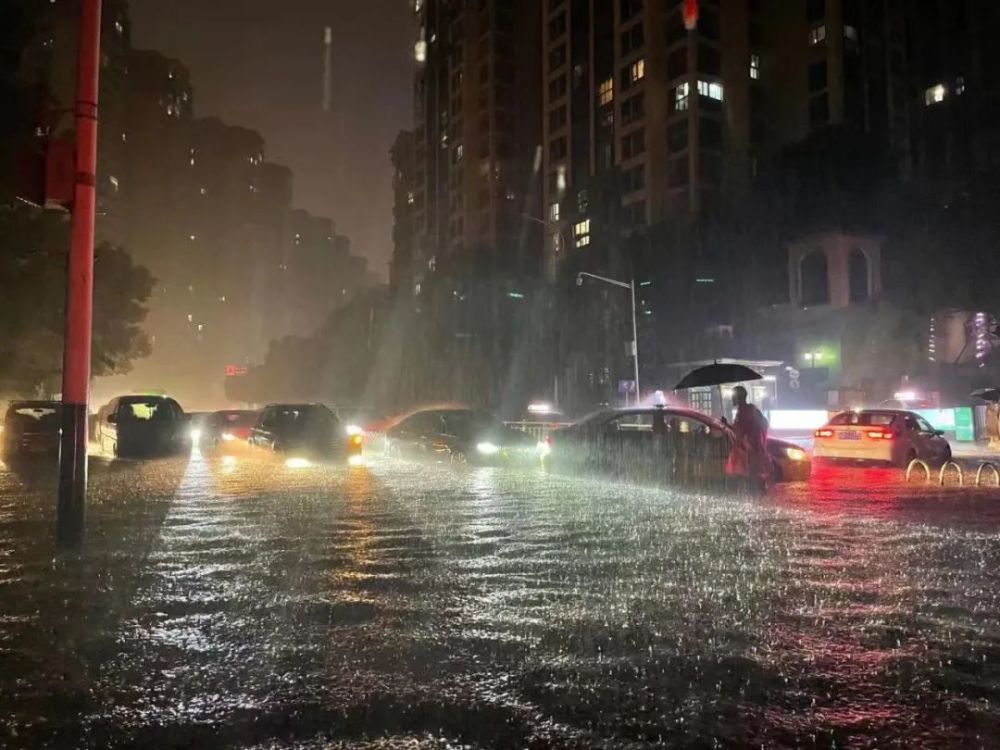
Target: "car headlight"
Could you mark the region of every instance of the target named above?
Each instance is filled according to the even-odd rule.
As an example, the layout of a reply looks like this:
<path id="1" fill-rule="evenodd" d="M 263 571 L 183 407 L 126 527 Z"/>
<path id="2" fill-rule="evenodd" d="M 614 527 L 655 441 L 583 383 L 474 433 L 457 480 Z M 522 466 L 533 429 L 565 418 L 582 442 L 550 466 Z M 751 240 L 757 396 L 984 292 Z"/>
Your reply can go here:
<path id="1" fill-rule="evenodd" d="M 294 469 L 303 469 L 311 467 L 311 463 L 308 459 L 292 457 L 286 460 L 285 464 L 287 468 Z"/>
<path id="2" fill-rule="evenodd" d="M 231 442 L 237 439 L 232 433 L 227 432 L 222 434 L 222 439 L 226 442 Z"/>
<path id="3" fill-rule="evenodd" d="M 190 437 L 193 443 L 197 444 L 200 440 L 201 436 L 201 430 L 197 428 L 190 429 Z"/>
<path id="4" fill-rule="evenodd" d="M 785 454 L 790 460 L 798 462 L 804 461 L 808 458 L 808 454 L 803 450 L 799 448 L 785 448 Z"/>
<path id="5" fill-rule="evenodd" d="M 496 455 L 500 450 L 499 446 L 490 442 L 480 442 L 477 446 L 477 451 L 483 455 Z"/>
<path id="6" fill-rule="evenodd" d="M 348 436 L 359 436 L 363 434 L 363 429 L 356 425 L 350 424 L 345 427 L 345 430 Z"/>

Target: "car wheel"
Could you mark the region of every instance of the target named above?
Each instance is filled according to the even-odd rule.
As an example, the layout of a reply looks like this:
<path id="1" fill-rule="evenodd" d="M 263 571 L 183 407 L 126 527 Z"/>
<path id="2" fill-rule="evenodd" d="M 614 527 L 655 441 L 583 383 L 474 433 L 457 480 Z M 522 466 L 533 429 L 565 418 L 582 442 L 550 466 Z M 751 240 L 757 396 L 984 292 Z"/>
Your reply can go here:
<path id="1" fill-rule="evenodd" d="M 906 455 L 902 463 L 900 468 L 907 469 L 911 463 L 919 457 L 915 449 L 911 449 Z"/>
<path id="2" fill-rule="evenodd" d="M 945 449 L 942 459 L 942 463 L 947 463 L 953 461 L 953 454 L 952 449 L 949 444 Z"/>

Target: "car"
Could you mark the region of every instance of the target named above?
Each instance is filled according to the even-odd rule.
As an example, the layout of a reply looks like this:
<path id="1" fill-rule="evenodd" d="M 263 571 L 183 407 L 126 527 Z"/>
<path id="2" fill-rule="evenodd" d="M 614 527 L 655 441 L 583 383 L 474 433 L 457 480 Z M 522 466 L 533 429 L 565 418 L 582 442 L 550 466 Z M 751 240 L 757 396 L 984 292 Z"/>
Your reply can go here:
<path id="1" fill-rule="evenodd" d="M 556 471 L 598 473 L 632 481 L 684 486 L 725 487 L 733 482 L 726 475 L 725 467 L 734 442 L 734 434 L 726 424 L 696 411 L 669 407 L 649 407 L 598 411 L 569 426 L 550 433 L 546 440 L 546 465 Z M 772 461 L 773 479 L 778 482 L 803 481 L 811 476 L 811 463 L 808 453 L 800 447 L 786 441 L 768 437 L 767 449 Z"/>
<path id="2" fill-rule="evenodd" d="M 2 457 L 7 460 L 30 455 L 58 455 L 60 445 L 62 405 L 59 401 L 16 401 L 9 404 L 4 417 L 2 428 Z"/>
<path id="3" fill-rule="evenodd" d="M 98 413 L 95 437 L 102 450 L 116 457 L 131 457 L 191 452 L 190 420 L 177 401 L 167 396 L 130 395 L 115 398 L 102 408 Z"/>
<path id="4" fill-rule="evenodd" d="M 231 445 L 248 445 L 253 429 L 257 421 L 259 412 L 250 410 L 223 410 L 208 414 L 200 424 L 198 436 L 198 444 L 204 450 L 211 451 Z"/>
<path id="5" fill-rule="evenodd" d="M 920 459 L 932 464 L 942 464 L 952 459 L 951 447 L 941 431 L 934 428 L 920 415 L 911 411 L 879 408 L 840 412 L 814 433 L 814 458 L 837 461 L 845 460 L 888 464 L 906 468 L 913 459 Z"/>
<path id="6" fill-rule="evenodd" d="M 538 441 L 526 433 L 512 429 L 488 413 L 464 408 L 423 409 L 412 413 L 388 429 L 386 436 L 387 449 L 390 454 L 413 459 L 427 459 L 452 463 L 479 465 L 498 465 L 514 463 L 526 465 L 538 465 L 540 461 Z"/>
<path id="7" fill-rule="evenodd" d="M 363 437 L 347 428 L 329 408 L 322 404 L 312 403 L 292 404 L 269 404 L 259 414 L 250 432 L 249 442 L 253 446 L 282 454 L 291 454 L 291 458 L 345 458 L 351 461 L 360 457 L 363 450 Z"/>

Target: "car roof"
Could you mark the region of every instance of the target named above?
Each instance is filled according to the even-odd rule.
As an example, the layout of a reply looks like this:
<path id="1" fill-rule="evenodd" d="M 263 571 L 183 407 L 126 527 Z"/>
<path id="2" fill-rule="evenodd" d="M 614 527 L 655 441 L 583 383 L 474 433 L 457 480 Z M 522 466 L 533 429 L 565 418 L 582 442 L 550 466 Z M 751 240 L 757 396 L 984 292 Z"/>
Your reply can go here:
<path id="1" fill-rule="evenodd" d="M 683 416 L 714 423 L 718 423 L 717 419 L 702 412 L 689 408 L 669 406 L 663 407 L 650 406 L 648 407 L 632 407 L 600 410 L 583 417 L 580 421 L 598 418 L 603 416 L 607 417 L 619 415 L 660 413 L 675 416 Z"/>

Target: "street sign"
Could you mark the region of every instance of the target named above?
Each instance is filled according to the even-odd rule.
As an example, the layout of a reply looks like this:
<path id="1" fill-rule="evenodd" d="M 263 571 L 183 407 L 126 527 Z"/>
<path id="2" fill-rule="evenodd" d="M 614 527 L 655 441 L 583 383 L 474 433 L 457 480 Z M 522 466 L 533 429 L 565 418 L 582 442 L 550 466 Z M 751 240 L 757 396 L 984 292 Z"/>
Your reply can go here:
<path id="1" fill-rule="evenodd" d="M 622 394 L 634 394 L 636 391 L 636 385 L 634 380 L 620 380 L 618 386 L 618 392 Z"/>
<path id="2" fill-rule="evenodd" d="M 636 347 L 636 341 L 629 341 L 625 343 L 625 351 L 627 357 L 635 357 L 637 352 Z"/>

